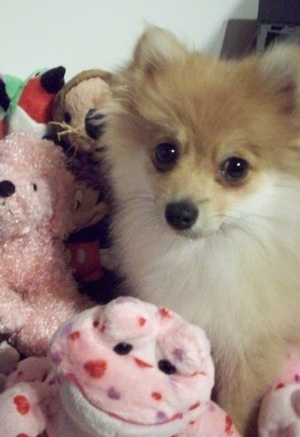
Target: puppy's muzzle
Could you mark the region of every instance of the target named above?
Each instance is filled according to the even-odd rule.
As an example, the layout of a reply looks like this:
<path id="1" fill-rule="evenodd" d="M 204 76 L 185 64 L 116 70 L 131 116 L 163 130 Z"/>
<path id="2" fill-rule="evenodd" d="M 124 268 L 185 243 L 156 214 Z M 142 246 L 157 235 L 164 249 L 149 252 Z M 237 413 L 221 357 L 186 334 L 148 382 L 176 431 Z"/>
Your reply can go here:
<path id="1" fill-rule="evenodd" d="M 173 228 L 178 231 L 182 231 L 190 229 L 195 223 L 198 217 L 199 213 L 198 209 L 192 202 L 186 201 L 178 201 L 170 203 L 166 206 L 165 213 L 165 217 L 168 224 Z"/>

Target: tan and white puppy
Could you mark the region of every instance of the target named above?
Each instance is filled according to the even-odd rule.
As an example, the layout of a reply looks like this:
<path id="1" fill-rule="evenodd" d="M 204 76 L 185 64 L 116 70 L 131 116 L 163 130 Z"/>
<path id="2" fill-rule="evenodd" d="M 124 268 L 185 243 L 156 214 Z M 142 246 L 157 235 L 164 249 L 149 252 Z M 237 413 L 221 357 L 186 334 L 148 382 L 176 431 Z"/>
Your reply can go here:
<path id="1" fill-rule="evenodd" d="M 203 327 L 210 337 L 217 370 L 217 401 L 231 414 L 240 430 L 244 433 L 248 423 L 268 385 L 279 370 L 289 345 L 300 338 L 300 48 L 276 46 L 262 55 L 254 55 L 239 61 L 216 60 L 187 49 L 171 34 L 159 28 L 148 28 L 138 41 L 132 61 L 115 75 L 113 87 L 114 102 L 108 110 L 105 142 L 108 146 L 107 157 L 115 201 L 115 212 L 112 229 L 117 257 L 131 293 L 147 301 L 165 305 Z"/>

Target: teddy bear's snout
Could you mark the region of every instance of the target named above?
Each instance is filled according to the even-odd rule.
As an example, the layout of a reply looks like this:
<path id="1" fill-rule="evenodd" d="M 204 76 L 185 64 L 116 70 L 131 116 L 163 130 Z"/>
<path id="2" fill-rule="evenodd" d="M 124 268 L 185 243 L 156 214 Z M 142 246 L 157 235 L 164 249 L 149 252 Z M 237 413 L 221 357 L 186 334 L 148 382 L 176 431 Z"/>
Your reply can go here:
<path id="1" fill-rule="evenodd" d="M 4 180 L 0 182 L 0 197 L 5 198 L 9 197 L 14 194 L 15 190 L 15 186 L 11 181 L 7 180 Z"/>
<path id="2" fill-rule="evenodd" d="M 90 109 L 87 113 L 85 119 L 85 129 L 87 133 L 92 139 L 96 140 L 100 138 L 104 131 L 104 125 L 103 118 L 104 120 L 104 115 L 96 109 Z"/>

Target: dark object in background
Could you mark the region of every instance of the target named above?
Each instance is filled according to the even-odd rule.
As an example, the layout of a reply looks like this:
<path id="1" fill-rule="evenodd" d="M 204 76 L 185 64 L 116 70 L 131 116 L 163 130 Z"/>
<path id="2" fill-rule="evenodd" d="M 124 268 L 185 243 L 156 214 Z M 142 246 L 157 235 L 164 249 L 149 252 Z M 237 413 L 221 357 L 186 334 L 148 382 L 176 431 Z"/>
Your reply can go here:
<path id="1" fill-rule="evenodd" d="M 220 54 L 221 58 L 232 59 L 237 59 L 242 57 L 256 50 L 256 44 L 257 28 L 258 24 L 256 20 L 246 19 L 229 19 L 226 27 L 225 34 Z"/>
<path id="2" fill-rule="evenodd" d="M 300 0 L 260 0 L 259 5 L 257 21 L 258 21 L 257 51 L 262 51 L 276 40 L 277 41 L 282 41 L 296 44 L 300 44 Z"/>
<path id="3" fill-rule="evenodd" d="M 300 4 L 299 0 L 260 0 L 259 3 L 258 16 L 257 18 L 259 22 L 264 23 L 277 24 L 282 23 L 287 24 L 293 26 L 300 25 Z"/>
<path id="4" fill-rule="evenodd" d="M 259 6 L 257 20 L 245 19 L 229 19 L 227 23 L 226 29 L 220 56 L 227 59 L 236 59 L 245 56 L 254 51 L 262 51 L 276 41 L 283 41 L 287 43 L 300 44 L 300 0 L 259 0 Z"/>

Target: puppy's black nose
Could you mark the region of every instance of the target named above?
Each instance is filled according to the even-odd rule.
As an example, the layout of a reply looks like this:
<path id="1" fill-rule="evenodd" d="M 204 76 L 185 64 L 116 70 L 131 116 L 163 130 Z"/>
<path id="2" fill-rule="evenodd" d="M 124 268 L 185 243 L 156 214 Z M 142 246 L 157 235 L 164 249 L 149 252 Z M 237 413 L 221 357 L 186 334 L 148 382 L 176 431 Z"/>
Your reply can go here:
<path id="1" fill-rule="evenodd" d="M 104 115 L 97 110 L 95 109 L 90 109 L 87 113 L 85 119 L 85 129 L 87 133 L 90 137 L 91 138 L 95 140 L 99 139 L 104 132 L 105 125 L 103 119 L 104 119 Z"/>
<path id="2" fill-rule="evenodd" d="M 177 230 L 185 230 L 191 228 L 195 223 L 198 217 L 199 212 L 197 207 L 192 203 L 188 201 L 180 201 L 174 202 L 168 204 L 165 211 L 165 216 L 167 221 L 170 226 Z"/>
<path id="3" fill-rule="evenodd" d="M 11 181 L 7 180 L 4 180 L 0 182 L 0 197 L 5 198 L 11 196 L 15 191 L 15 186 Z"/>

